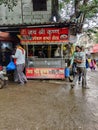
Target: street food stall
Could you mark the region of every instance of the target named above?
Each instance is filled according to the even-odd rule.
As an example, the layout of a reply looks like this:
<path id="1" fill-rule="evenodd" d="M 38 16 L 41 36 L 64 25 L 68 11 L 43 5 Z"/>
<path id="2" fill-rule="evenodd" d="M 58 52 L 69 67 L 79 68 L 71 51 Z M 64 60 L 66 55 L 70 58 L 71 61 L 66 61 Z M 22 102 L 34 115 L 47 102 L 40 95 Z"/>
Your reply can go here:
<path id="1" fill-rule="evenodd" d="M 20 34 L 21 44 L 25 47 L 26 51 L 26 77 L 29 79 L 64 79 L 65 77 L 64 71 L 66 64 L 66 59 L 69 59 L 69 50 L 67 49 L 65 49 L 69 47 L 68 39 L 69 37 L 69 28 L 67 27 L 59 28 L 61 27 L 34 27 L 30 28 L 24 28 L 20 29 Z"/>

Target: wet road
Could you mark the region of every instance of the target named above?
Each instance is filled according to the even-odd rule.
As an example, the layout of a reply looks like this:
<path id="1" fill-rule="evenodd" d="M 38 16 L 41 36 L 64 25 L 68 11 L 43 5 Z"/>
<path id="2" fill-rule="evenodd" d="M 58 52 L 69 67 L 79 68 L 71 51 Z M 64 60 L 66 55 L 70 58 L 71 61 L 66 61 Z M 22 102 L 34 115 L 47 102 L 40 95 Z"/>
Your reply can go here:
<path id="1" fill-rule="evenodd" d="M 88 79 L 88 85 L 90 89 L 82 89 L 81 86 L 77 85 L 74 89 L 71 89 L 70 84 L 65 84 L 64 81 L 60 81 L 59 83 L 55 82 L 54 83 L 38 81 L 34 81 L 32 80 L 22 87 L 21 87 L 14 83 L 9 83 L 7 87 L 3 89 L 0 90 L 0 130 L 98 130 L 98 71 L 94 72 L 89 71 L 87 79 Z"/>

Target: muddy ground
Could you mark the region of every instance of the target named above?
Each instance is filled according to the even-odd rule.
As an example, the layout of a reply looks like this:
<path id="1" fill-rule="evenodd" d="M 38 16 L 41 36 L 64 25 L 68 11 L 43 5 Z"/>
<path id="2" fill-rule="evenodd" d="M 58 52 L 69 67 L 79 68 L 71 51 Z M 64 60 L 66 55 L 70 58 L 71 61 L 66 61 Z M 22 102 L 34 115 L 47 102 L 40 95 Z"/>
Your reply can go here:
<path id="1" fill-rule="evenodd" d="M 0 90 L 0 130 L 98 130 L 98 77 L 98 71 L 96 72 L 90 72 L 89 70 L 88 75 L 88 85 L 90 89 L 83 89 L 82 90 L 81 85 L 76 85 L 74 89 L 71 89 L 70 84 L 66 83 L 64 82 L 66 81 L 57 81 L 59 82 L 53 81 L 52 83 L 47 81 L 45 82 L 38 80 L 29 80 L 27 84 L 23 86 L 20 86 L 14 83 L 10 82 L 8 83 L 7 87 Z"/>

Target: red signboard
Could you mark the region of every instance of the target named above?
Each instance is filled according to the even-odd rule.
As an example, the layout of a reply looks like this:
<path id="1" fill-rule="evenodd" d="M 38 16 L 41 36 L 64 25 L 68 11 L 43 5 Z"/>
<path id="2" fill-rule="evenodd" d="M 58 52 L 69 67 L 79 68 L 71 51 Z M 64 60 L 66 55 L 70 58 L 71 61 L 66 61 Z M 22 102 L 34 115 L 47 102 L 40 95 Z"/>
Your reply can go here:
<path id="1" fill-rule="evenodd" d="M 26 68 L 26 77 L 29 79 L 36 79 L 34 78 L 39 79 L 64 79 L 65 75 L 64 77 L 64 68 Z"/>
<path id="2" fill-rule="evenodd" d="M 64 42 L 68 41 L 68 35 L 69 31 L 68 28 L 24 28 L 26 29 L 22 29 L 20 30 L 21 38 L 21 42 L 22 44 L 31 43 L 29 44 L 38 43 L 47 43 L 54 42 L 52 43 L 57 42 Z"/>

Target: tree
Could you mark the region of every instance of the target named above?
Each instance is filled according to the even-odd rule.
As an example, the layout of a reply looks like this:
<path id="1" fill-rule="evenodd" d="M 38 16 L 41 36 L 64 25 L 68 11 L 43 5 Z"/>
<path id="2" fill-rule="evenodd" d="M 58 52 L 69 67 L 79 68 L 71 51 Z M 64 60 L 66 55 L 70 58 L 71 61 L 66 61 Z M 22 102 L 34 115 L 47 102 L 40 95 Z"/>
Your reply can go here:
<path id="1" fill-rule="evenodd" d="M 97 17 L 98 13 L 98 0 L 59 0 L 60 3 L 60 10 L 63 10 L 63 13 L 64 11 L 66 15 L 64 16 L 65 18 L 65 20 L 67 20 L 66 17 L 68 17 L 69 14 L 69 21 L 73 22 L 72 21 L 76 23 L 77 26 L 76 27 L 78 33 L 81 33 L 83 31 L 83 27 L 84 23 L 85 23 L 89 20 L 88 19 L 90 20 L 96 17 Z M 56 4 L 56 1 L 58 1 L 58 0 L 54 0 Z M 61 14 L 62 16 L 64 15 L 62 14 Z M 69 12 L 67 11 L 70 10 Z"/>
<path id="2" fill-rule="evenodd" d="M 8 7 L 9 11 L 13 11 L 13 7 L 17 5 L 18 0 L 0 0 L 0 5 L 5 4 L 3 5 Z"/>

